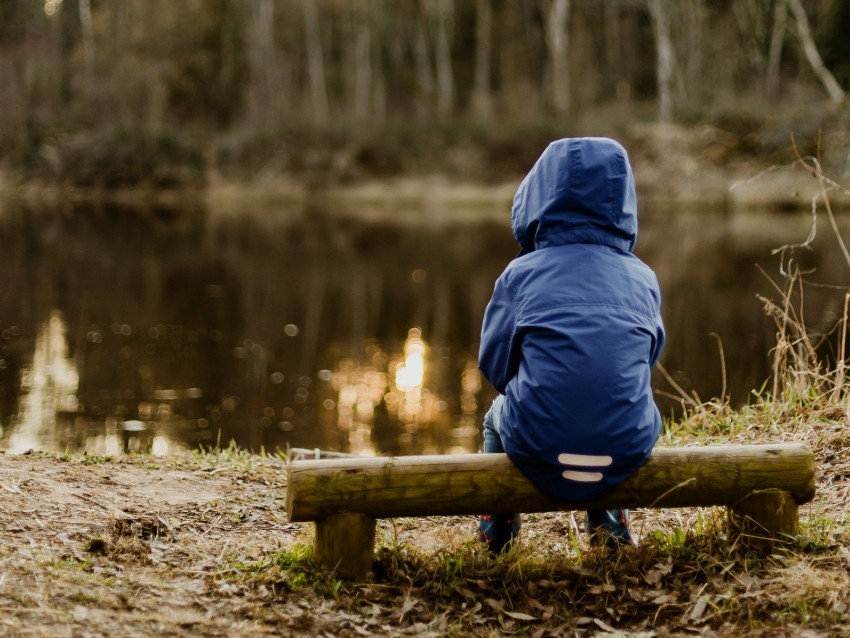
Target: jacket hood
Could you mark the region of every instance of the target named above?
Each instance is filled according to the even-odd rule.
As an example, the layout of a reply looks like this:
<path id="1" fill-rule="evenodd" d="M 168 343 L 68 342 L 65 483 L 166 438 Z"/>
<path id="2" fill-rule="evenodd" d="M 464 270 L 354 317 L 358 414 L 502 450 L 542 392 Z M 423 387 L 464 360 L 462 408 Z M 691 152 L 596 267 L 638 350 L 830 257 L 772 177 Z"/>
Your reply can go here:
<path id="1" fill-rule="evenodd" d="M 633 252 L 637 236 L 637 211 L 634 178 L 625 149 L 616 141 L 605 138 L 567 138 L 550 143 L 522 182 L 514 198 L 512 209 L 512 230 L 522 249 L 520 255 L 543 248 L 573 243 L 591 243 L 609 245 L 627 252 Z"/>

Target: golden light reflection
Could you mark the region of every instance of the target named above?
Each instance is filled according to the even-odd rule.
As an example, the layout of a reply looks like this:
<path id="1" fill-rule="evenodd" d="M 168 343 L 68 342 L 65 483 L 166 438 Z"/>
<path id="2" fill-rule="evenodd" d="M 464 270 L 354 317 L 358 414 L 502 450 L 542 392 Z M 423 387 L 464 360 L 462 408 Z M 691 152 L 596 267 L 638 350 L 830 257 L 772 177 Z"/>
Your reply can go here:
<path id="1" fill-rule="evenodd" d="M 49 17 L 53 17 L 58 11 L 62 4 L 63 0 L 45 0 L 43 7 L 44 14 Z"/>
<path id="2" fill-rule="evenodd" d="M 397 404 L 395 411 L 401 421 L 409 426 L 414 425 L 424 420 L 422 414 L 425 401 L 424 382 L 425 378 L 427 346 L 422 338 L 420 329 L 414 327 L 408 332 L 403 351 L 403 361 L 395 365 L 395 384 Z M 430 401 L 432 397 L 428 396 L 428 408 L 432 407 Z"/>
<path id="3" fill-rule="evenodd" d="M 40 328 L 37 334 L 31 366 L 23 368 L 21 375 L 22 394 L 17 426 L 11 435 L 8 450 L 13 453 L 42 448 L 46 438 L 53 438 L 57 436 L 61 420 L 73 420 L 78 410 L 77 394 L 79 383 L 79 376 L 73 360 L 69 357 L 66 337 L 67 327 L 59 311 L 54 310 L 47 321 Z"/>
<path id="4" fill-rule="evenodd" d="M 341 361 L 336 372 L 331 375 L 332 386 L 337 392 L 337 422 L 340 430 L 348 433 L 349 450 L 354 454 L 375 455 L 375 450 L 371 441 L 372 425 L 375 409 L 381 402 L 388 386 L 388 375 L 380 369 L 386 360 L 386 355 L 378 347 L 374 346 L 369 349 L 370 359 L 366 366 L 358 366 L 353 359 L 348 358 Z"/>
<path id="5" fill-rule="evenodd" d="M 350 358 L 342 359 L 330 377 L 337 400 L 329 402 L 336 408 L 338 429 L 347 439 L 349 452 L 362 455 L 466 452 L 475 450 L 478 430 L 476 410 L 478 406 L 476 395 L 481 389 L 481 380 L 474 361 L 468 362 L 461 375 L 459 391 L 450 389 L 454 382 L 444 364 L 432 364 L 430 350 L 419 328 L 412 328 L 397 354 L 389 355 L 380 347 L 374 344 L 367 349 L 367 360 L 361 363 Z M 444 392 L 458 398 L 460 405 L 454 408 L 440 395 Z"/>
<path id="6" fill-rule="evenodd" d="M 397 388 L 404 392 L 410 391 L 422 386 L 425 372 L 425 362 L 426 346 L 421 337 L 421 332 L 418 328 L 414 328 L 409 331 L 404 347 L 404 361 L 396 366 L 395 384 Z"/>

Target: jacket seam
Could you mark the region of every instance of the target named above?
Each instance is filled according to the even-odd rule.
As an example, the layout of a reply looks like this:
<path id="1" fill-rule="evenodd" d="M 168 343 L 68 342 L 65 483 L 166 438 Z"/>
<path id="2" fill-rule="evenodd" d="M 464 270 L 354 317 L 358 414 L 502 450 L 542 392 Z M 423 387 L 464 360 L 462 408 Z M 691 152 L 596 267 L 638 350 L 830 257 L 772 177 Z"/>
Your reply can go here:
<path id="1" fill-rule="evenodd" d="M 622 305 L 591 302 L 570 302 L 568 303 L 560 303 L 543 306 L 536 306 L 532 312 L 545 311 L 558 308 L 591 307 L 605 308 L 623 310 L 647 319 L 654 324 L 656 320 L 657 313 L 647 313 L 641 310 Z M 529 312 L 520 312 L 515 309 L 515 314 L 518 320 L 524 318 Z M 515 299 L 515 297 L 512 290 L 512 298 Z"/>
<path id="2" fill-rule="evenodd" d="M 513 346 L 518 329 L 520 314 L 517 305 L 517 296 L 511 276 L 511 272 L 507 272 L 505 279 L 506 289 L 510 295 L 511 306 L 513 313 L 513 318 L 505 360 L 503 363 L 502 375 L 505 380 L 505 387 L 513 377 L 509 377 L 509 369 L 512 356 Z"/>

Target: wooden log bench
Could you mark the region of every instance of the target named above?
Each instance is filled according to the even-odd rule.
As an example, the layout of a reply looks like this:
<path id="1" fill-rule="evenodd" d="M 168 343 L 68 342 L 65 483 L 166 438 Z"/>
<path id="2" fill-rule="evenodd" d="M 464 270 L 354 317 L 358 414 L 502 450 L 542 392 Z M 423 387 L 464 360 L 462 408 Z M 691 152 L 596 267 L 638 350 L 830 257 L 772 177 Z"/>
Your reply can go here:
<path id="1" fill-rule="evenodd" d="M 289 466 L 287 509 L 290 521 L 316 521 L 314 557 L 319 564 L 351 578 L 362 579 L 372 568 L 377 518 L 474 514 L 496 512 L 536 512 L 598 509 L 727 506 L 732 532 L 765 538 L 796 535 L 799 504 L 811 501 L 815 492 L 815 464 L 812 450 L 801 444 L 768 444 L 764 445 L 722 445 L 654 449 L 646 465 L 605 497 L 591 502 L 558 501 L 543 494 L 502 454 L 474 454 L 294 461 Z"/>

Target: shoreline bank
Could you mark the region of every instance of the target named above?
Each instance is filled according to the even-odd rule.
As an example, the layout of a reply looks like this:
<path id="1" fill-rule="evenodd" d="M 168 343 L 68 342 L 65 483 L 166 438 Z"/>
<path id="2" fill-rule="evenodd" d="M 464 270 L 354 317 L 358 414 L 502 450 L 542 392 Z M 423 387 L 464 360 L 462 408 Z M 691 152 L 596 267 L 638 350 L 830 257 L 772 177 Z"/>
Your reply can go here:
<path id="1" fill-rule="evenodd" d="M 313 210 L 347 216 L 353 214 L 367 221 L 400 221 L 426 219 L 432 222 L 494 219 L 500 221 L 510 209 L 513 196 L 522 176 L 506 179 L 494 184 L 466 181 L 443 175 L 430 175 L 368 180 L 317 187 L 291 177 L 253 181 L 234 181 L 217 179 L 205 187 L 174 189 L 157 189 L 141 187 L 118 189 L 82 188 L 36 181 L 18 182 L 0 175 L 0 204 L 54 209 L 81 204 L 131 210 L 204 210 L 215 216 L 230 216 L 278 209 L 302 213 Z M 723 169 L 692 166 L 685 164 L 674 175 L 655 165 L 640 165 L 635 169 L 639 204 L 644 210 L 731 211 L 751 210 L 785 212 L 809 210 L 820 189 L 817 181 L 801 166 L 785 165 L 762 169 L 753 165 Z M 829 199 L 834 210 L 850 210 L 850 198 L 846 193 L 832 192 Z"/>

